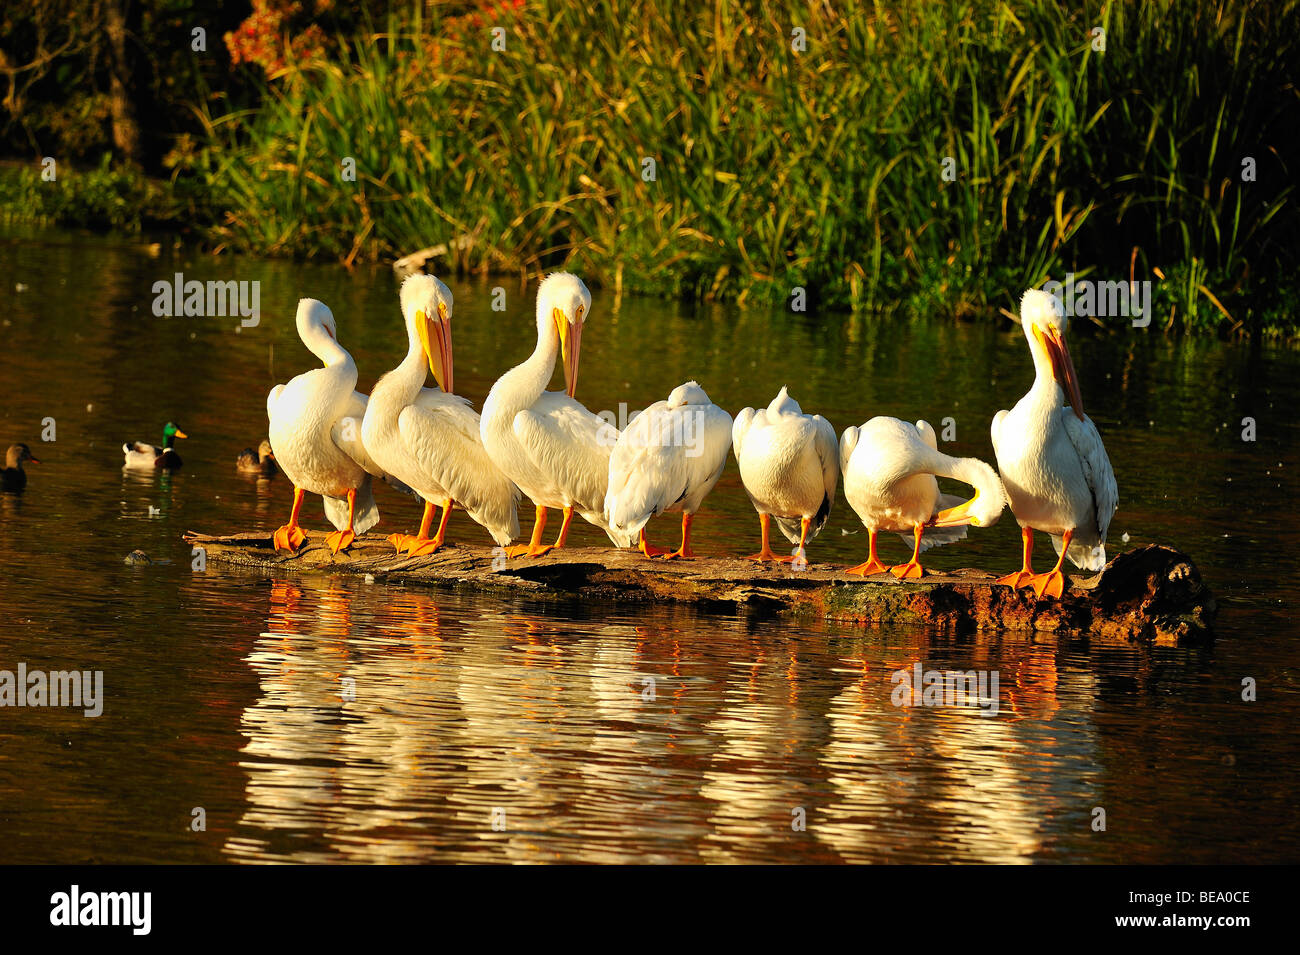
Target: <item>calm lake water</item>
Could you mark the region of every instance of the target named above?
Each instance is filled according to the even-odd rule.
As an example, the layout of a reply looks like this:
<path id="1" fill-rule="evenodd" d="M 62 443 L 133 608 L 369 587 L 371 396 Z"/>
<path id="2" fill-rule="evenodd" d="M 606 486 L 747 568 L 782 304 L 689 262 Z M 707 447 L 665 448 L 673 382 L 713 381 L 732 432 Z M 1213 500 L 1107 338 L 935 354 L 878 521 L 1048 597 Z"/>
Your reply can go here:
<path id="1" fill-rule="evenodd" d="M 943 635 L 920 628 L 807 624 L 594 602 L 542 607 L 524 600 L 372 584 L 349 578 L 191 569 L 183 531 L 228 532 L 283 523 L 292 493 L 284 477 L 262 484 L 235 474 L 236 454 L 266 434 L 265 393 L 313 363 L 292 329 L 295 300 L 309 294 L 331 305 L 367 390 L 406 350 L 391 271 L 197 257 L 79 234 L 0 232 L 0 447 L 25 440 L 39 459 L 25 495 L 0 495 L 0 669 L 103 670 L 103 716 L 56 709 L 0 708 L 0 862 L 504 861 L 1041 862 L 1297 861 L 1300 855 L 1296 594 L 1300 356 L 1289 350 L 1164 337 L 1157 329 L 1074 330 L 1072 348 L 1088 410 L 1103 434 L 1121 487 L 1111 549 L 1163 541 L 1191 553 L 1221 602 L 1217 642 L 1202 649 L 1115 647 L 1055 636 Z M 628 300 L 598 290 L 583 342 L 579 397 L 594 409 L 640 408 L 693 377 L 728 411 L 768 402 L 781 385 L 840 429 L 878 414 L 955 420 L 954 453 L 992 458 L 988 421 L 1027 390 L 1033 372 L 1023 336 L 1011 322 L 904 321 Z M 508 311 L 491 312 L 489 282 L 455 282 L 456 385 L 479 406 L 495 378 L 533 348 L 532 293 L 507 282 Z M 919 661 L 924 667 L 997 670 L 1001 714 L 892 706 L 890 673 Z M 261 281 L 262 324 L 239 331 L 237 318 L 154 318 L 151 285 L 180 271 L 188 278 Z M 759 529 L 732 462 L 695 524 L 702 554 L 752 553 Z M 1008 513 L 999 525 L 929 555 L 934 566 L 1013 570 L 1019 559 L 1018 529 Z M 184 469 L 173 476 L 124 477 L 120 445 L 129 438 L 159 443 L 167 419 L 182 426 Z M 864 560 L 866 535 L 841 497 L 809 559 L 845 563 Z M 418 505 L 381 488 L 382 530 L 414 527 Z M 486 543 L 487 537 L 459 513 L 451 537 Z M 652 523 L 658 544 L 676 540 L 677 520 Z M 884 560 L 904 560 L 901 541 L 883 539 Z M 139 547 L 156 563 L 132 568 L 122 558 Z M 316 498 L 304 509 L 309 527 L 325 527 Z M 583 525 L 573 542 L 602 544 L 604 536 Z M 1242 679 L 1257 680 L 1258 701 L 1241 701 Z M 1243 416 L 1257 421 L 1257 440 L 1241 440 Z M 1092 831 L 1093 807 L 1106 809 L 1106 832 Z M 206 831 L 191 831 L 194 808 L 206 811 Z M 55 419 L 56 441 L 41 442 L 45 418 Z"/>

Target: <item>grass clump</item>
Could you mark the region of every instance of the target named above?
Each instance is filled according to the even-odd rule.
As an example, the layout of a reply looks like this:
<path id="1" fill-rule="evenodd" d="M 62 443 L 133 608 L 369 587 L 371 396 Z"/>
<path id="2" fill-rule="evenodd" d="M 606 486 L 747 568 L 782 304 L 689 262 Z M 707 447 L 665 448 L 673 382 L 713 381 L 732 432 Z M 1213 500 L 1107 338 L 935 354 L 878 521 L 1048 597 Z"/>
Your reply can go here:
<path id="1" fill-rule="evenodd" d="M 1008 304 L 1019 290 L 1066 273 L 1110 279 L 1180 276 L 1158 292 L 1175 324 L 1214 329 L 1286 321 L 1270 297 L 1270 280 L 1294 272 L 1297 225 L 1290 180 L 1300 126 L 1300 104 L 1288 70 L 1300 57 L 1298 2 L 1031 3 L 1014 7 L 989 0 L 931 4 L 719 2 L 709 5 L 593 0 L 586 4 L 530 3 L 491 22 L 394 16 L 380 32 L 338 39 L 326 55 L 291 63 L 268 81 L 260 108 L 205 117 L 207 142 L 184 163 L 221 212 L 213 234 L 222 246 L 261 253 L 379 259 L 446 242 L 445 269 L 531 272 L 567 264 L 601 285 L 675 295 L 773 302 L 803 287 L 811 307 L 981 311 Z M 491 49 L 493 25 L 504 27 L 505 50 Z"/>

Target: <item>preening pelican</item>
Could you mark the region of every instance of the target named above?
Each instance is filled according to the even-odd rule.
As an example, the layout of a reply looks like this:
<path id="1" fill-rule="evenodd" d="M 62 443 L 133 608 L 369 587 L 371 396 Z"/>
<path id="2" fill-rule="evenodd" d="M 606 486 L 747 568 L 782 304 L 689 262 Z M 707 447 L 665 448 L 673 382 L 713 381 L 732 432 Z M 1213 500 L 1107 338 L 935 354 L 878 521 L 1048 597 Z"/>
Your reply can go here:
<path id="1" fill-rule="evenodd" d="M 609 461 L 609 478 L 604 507 L 609 526 L 620 534 L 639 535 L 639 547 L 646 556 L 693 557 L 689 537 L 693 515 L 716 484 L 724 468 L 731 441 L 732 419 L 728 413 L 712 403 L 704 390 L 693 380 L 675 388 L 666 401 L 657 402 L 634 417 L 619 437 Z M 652 547 L 647 540 L 645 526 L 655 514 L 679 510 L 683 513 L 681 546 L 674 552 Z"/>
<path id="2" fill-rule="evenodd" d="M 367 451 L 384 471 L 408 485 L 426 502 L 418 535 L 392 534 L 388 539 L 399 550 L 418 555 L 434 553 L 444 542 L 448 519 L 454 504 L 459 504 L 475 521 L 484 526 L 499 545 L 508 545 L 519 533 L 517 510 L 519 491 L 490 460 L 480 440 L 480 418 L 466 399 L 454 394 L 451 320 L 453 303 L 451 290 L 433 275 L 413 274 L 404 281 L 399 295 L 408 335 L 408 351 L 403 361 L 376 383 L 369 398 L 362 426 L 362 440 Z M 428 537 L 436 505 L 444 508 L 436 535 Z M 439 387 L 422 387 L 430 370 Z"/>
<path id="3" fill-rule="evenodd" d="M 184 438 L 188 436 L 171 421 L 164 426 L 164 444 L 160 447 L 137 441 L 124 443 L 123 447 L 124 457 L 124 468 L 132 470 L 175 470 L 182 466 L 182 459 L 173 447 L 175 438 Z"/>
<path id="4" fill-rule="evenodd" d="M 733 445 L 745 489 L 760 516 L 762 547 L 749 559 L 791 561 L 794 557 L 777 557 L 769 547 L 769 520 L 774 517 L 783 534 L 798 547 L 798 556 L 804 556 L 805 544 L 819 533 L 829 516 L 839 475 L 838 447 L 832 425 L 820 415 L 806 415 L 784 386 L 766 409 L 744 408 L 736 418 L 733 427 Z"/>
<path id="5" fill-rule="evenodd" d="M 384 474 L 363 448 L 361 427 L 366 408 L 366 397 L 355 391 L 358 373 L 351 355 L 338 344 L 335 319 L 325 304 L 313 299 L 300 300 L 295 323 L 302 342 L 325 366 L 299 375 L 285 385 L 277 385 L 268 395 L 269 438 L 279 465 L 295 487 L 290 521 L 274 532 L 275 549 L 296 550 L 307 538 L 297 522 L 305 492 L 322 494 L 326 516 L 337 530 L 326 537 L 327 545 L 337 554 L 381 519 L 371 489 L 371 476 Z"/>
<path id="6" fill-rule="evenodd" d="M 890 570 L 899 579 L 923 577 L 919 556 L 925 549 L 965 538 L 967 524 L 984 527 L 997 522 L 1005 503 L 1001 482 L 990 466 L 974 458 L 955 458 L 938 451 L 935 431 L 925 420 L 912 425 L 895 417 L 874 417 L 860 427 L 848 427 L 841 437 L 840 450 L 844 495 L 869 531 L 869 556 L 867 561 L 845 572 L 865 576 Z M 877 534 L 882 530 L 896 533 L 914 548 L 910 562 L 889 568 L 879 561 L 876 550 Z M 967 501 L 939 492 L 936 475 L 955 479 L 975 487 L 975 495 Z"/>
<path id="7" fill-rule="evenodd" d="M 1035 383 L 1013 409 L 999 411 L 992 421 L 991 438 L 1010 507 L 1022 529 L 1023 568 L 996 581 L 1015 587 L 1032 586 L 1037 596 L 1061 596 L 1064 588 L 1063 562 L 1066 557 L 1083 570 L 1100 570 L 1105 563 L 1106 532 L 1117 506 L 1117 487 L 1112 467 L 1094 423 L 1084 413 L 1078 380 L 1065 340 L 1067 323 L 1051 295 L 1041 290 L 1029 290 L 1021 300 L 1021 319 L 1036 371 Z M 1048 533 L 1059 556 L 1054 569 L 1044 574 L 1034 574 L 1031 565 L 1033 529 Z"/>
<path id="8" fill-rule="evenodd" d="M 539 285 L 536 310 L 537 342 L 531 357 L 498 379 L 484 403 L 480 429 L 483 444 L 493 462 L 537 506 L 530 544 L 509 549 L 508 556 L 539 556 L 564 545 L 574 512 L 605 531 L 617 546 L 631 546 L 631 541 L 608 528 L 603 511 L 608 479 L 609 457 L 618 438 L 618 431 L 575 400 L 581 335 L 590 311 L 591 296 L 583 281 L 569 273 L 554 273 Z M 565 516 L 555 545 L 542 545 L 547 508 L 562 508 Z M 566 392 L 545 392 L 554 369 L 557 354 L 562 355 Z"/>

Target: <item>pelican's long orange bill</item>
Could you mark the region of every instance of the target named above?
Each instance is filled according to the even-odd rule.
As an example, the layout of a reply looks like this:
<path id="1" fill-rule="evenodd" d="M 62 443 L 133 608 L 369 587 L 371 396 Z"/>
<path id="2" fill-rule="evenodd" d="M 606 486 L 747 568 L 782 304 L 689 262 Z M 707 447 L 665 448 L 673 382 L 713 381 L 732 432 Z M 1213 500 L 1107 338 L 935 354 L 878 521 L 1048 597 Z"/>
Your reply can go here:
<path id="1" fill-rule="evenodd" d="M 553 318 L 556 324 L 560 339 L 562 361 L 566 387 L 566 394 L 572 398 L 576 394 L 582 325 L 579 321 L 570 323 L 563 311 L 557 308 L 553 310 Z"/>
<path id="2" fill-rule="evenodd" d="M 447 394 L 454 394 L 454 365 L 451 326 L 445 305 L 439 301 L 438 308 L 438 317 L 434 318 L 423 312 L 417 313 L 417 322 L 430 370 L 442 391 Z"/>
<path id="3" fill-rule="evenodd" d="M 1084 420 L 1084 413 L 1080 387 L 1075 369 L 1067 345 L 1057 332 L 1050 330 L 1042 335 L 1042 340 L 1052 365 L 1053 376 L 1063 389 L 1066 399 L 1080 421 Z"/>
<path id="4" fill-rule="evenodd" d="M 969 512 L 981 493 L 976 489 L 974 496 L 968 500 L 951 508 L 939 511 L 931 522 L 933 526 L 946 527 L 969 525 L 979 526 L 979 521 Z"/>

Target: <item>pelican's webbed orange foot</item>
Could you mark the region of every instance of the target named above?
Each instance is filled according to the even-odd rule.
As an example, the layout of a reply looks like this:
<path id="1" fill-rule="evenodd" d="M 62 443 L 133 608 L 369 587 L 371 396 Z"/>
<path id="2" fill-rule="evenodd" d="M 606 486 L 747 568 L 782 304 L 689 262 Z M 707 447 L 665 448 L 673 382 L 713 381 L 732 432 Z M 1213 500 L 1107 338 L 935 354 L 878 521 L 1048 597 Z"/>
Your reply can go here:
<path id="1" fill-rule="evenodd" d="M 994 580 L 994 585 L 1005 585 L 1017 590 L 1022 587 L 1030 586 L 1033 578 L 1035 576 L 1031 570 L 1022 569 L 1022 570 L 1000 577 Z"/>
<path id="2" fill-rule="evenodd" d="M 899 579 L 918 579 L 924 576 L 925 572 L 919 561 L 913 560 L 905 564 L 896 565 L 888 569 L 890 573 Z"/>
<path id="3" fill-rule="evenodd" d="M 413 556 L 426 556 L 436 553 L 444 544 L 448 521 L 453 505 L 452 500 L 448 499 L 443 502 L 443 510 L 437 533 L 431 539 L 428 535 L 434 506 L 427 502 L 419 533 L 415 538 L 408 538 L 406 548 L 408 553 Z"/>
<path id="4" fill-rule="evenodd" d="M 353 530 L 355 519 L 356 489 L 351 487 L 346 494 L 348 505 L 348 525 L 346 529 L 334 531 L 327 535 L 325 540 L 331 551 L 335 555 L 351 546 L 357 540 Z"/>
<path id="5" fill-rule="evenodd" d="M 390 544 L 395 547 L 396 553 L 400 554 L 407 550 L 411 542 L 414 538 L 410 535 L 399 533 L 394 533 L 386 536 L 386 541 Z"/>
<path id="6" fill-rule="evenodd" d="M 1041 574 L 1035 574 L 1029 579 L 1029 583 L 1032 587 L 1037 598 L 1042 600 L 1045 596 L 1058 598 L 1062 597 L 1065 586 L 1064 574 L 1058 569 Z"/>
<path id="7" fill-rule="evenodd" d="M 427 556 L 435 553 L 443 546 L 444 541 L 436 537 L 435 538 L 413 539 L 410 543 L 407 550 L 408 554 L 415 556 Z"/>
<path id="8" fill-rule="evenodd" d="M 875 557 L 863 563 L 850 568 L 846 569 L 845 574 L 850 575 L 855 575 L 864 577 L 884 573 L 891 569 Z"/>
<path id="9" fill-rule="evenodd" d="M 555 549 L 555 545 L 536 543 L 531 543 L 527 544 L 514 545 L 505 549 L 507 558 L 524 557 L 540 557 L 548 554 L 551 550 Z"/>
<path id="10" fill-rule="evenodd" d="M 1021 570 L 998 578 L 994 581 L 994 585 L 1005 585 L 1015 589 L 1031 586 L 1035 576 L 1031 564 L 1033 545 L 1032 529 L 1028 527 L 1022 527 L 1022 551 L 1023 557 Z"/>
<path id="11" fill-rule="evenodd" d="M 290 524 L 286 524 L 276 530 L 273 535 L 274 550 L 286 550 L 290 552 L 295 552 L 305 543 L 307 536 L 300 526 Z"/>
<path id="12" fill-rule="evenodd" d="M 669 550 L 665 548 L 659 548 L 649 544 L 647 535 L 643 526 L 639 534 L 638 548 L 642 554 L 649 558 L 668 556 L 673 556 Z"/>
<path id="13" fill-rule="evenodd" d="M 691 528 L 693 521 L 693 513 L 683 513 L 682 524 L 682 535 L 681 544 L 677 550 L 665 554 L 665 559 L 690 559 L 696 556 L 690 544 L 691 534 Z"/>
<path id="14" fill-rule="evenodd" d="M 355 534 L 350 528 L 332 532 L 326 536 L 325 541 L 333 554 L 337 555 L 340 551 L 345 550 L 351 546 L 355 541 Z"/>
<path id="15" fill-rule="evenodd" d="M 899 579 L 920 579 L 925 573 L 919 561 L 924 526 L 918 523 L 914 525 L 914 548 L 912 556 L 907 563 L 894 566 L 890 568 L 890 573 Z"/>
<path id="16" fill-rule="evenodd" d="M 535 512 L 535 520 L 531 537 L 528 544 L 513 545 L 505 549 L 507 558 L 524 557 L 539 557 L 545 555 L 557 545 L 546 545 L 542 543 L 542 536 L 547 518 L 546 508 L 538 505 Z"/>

